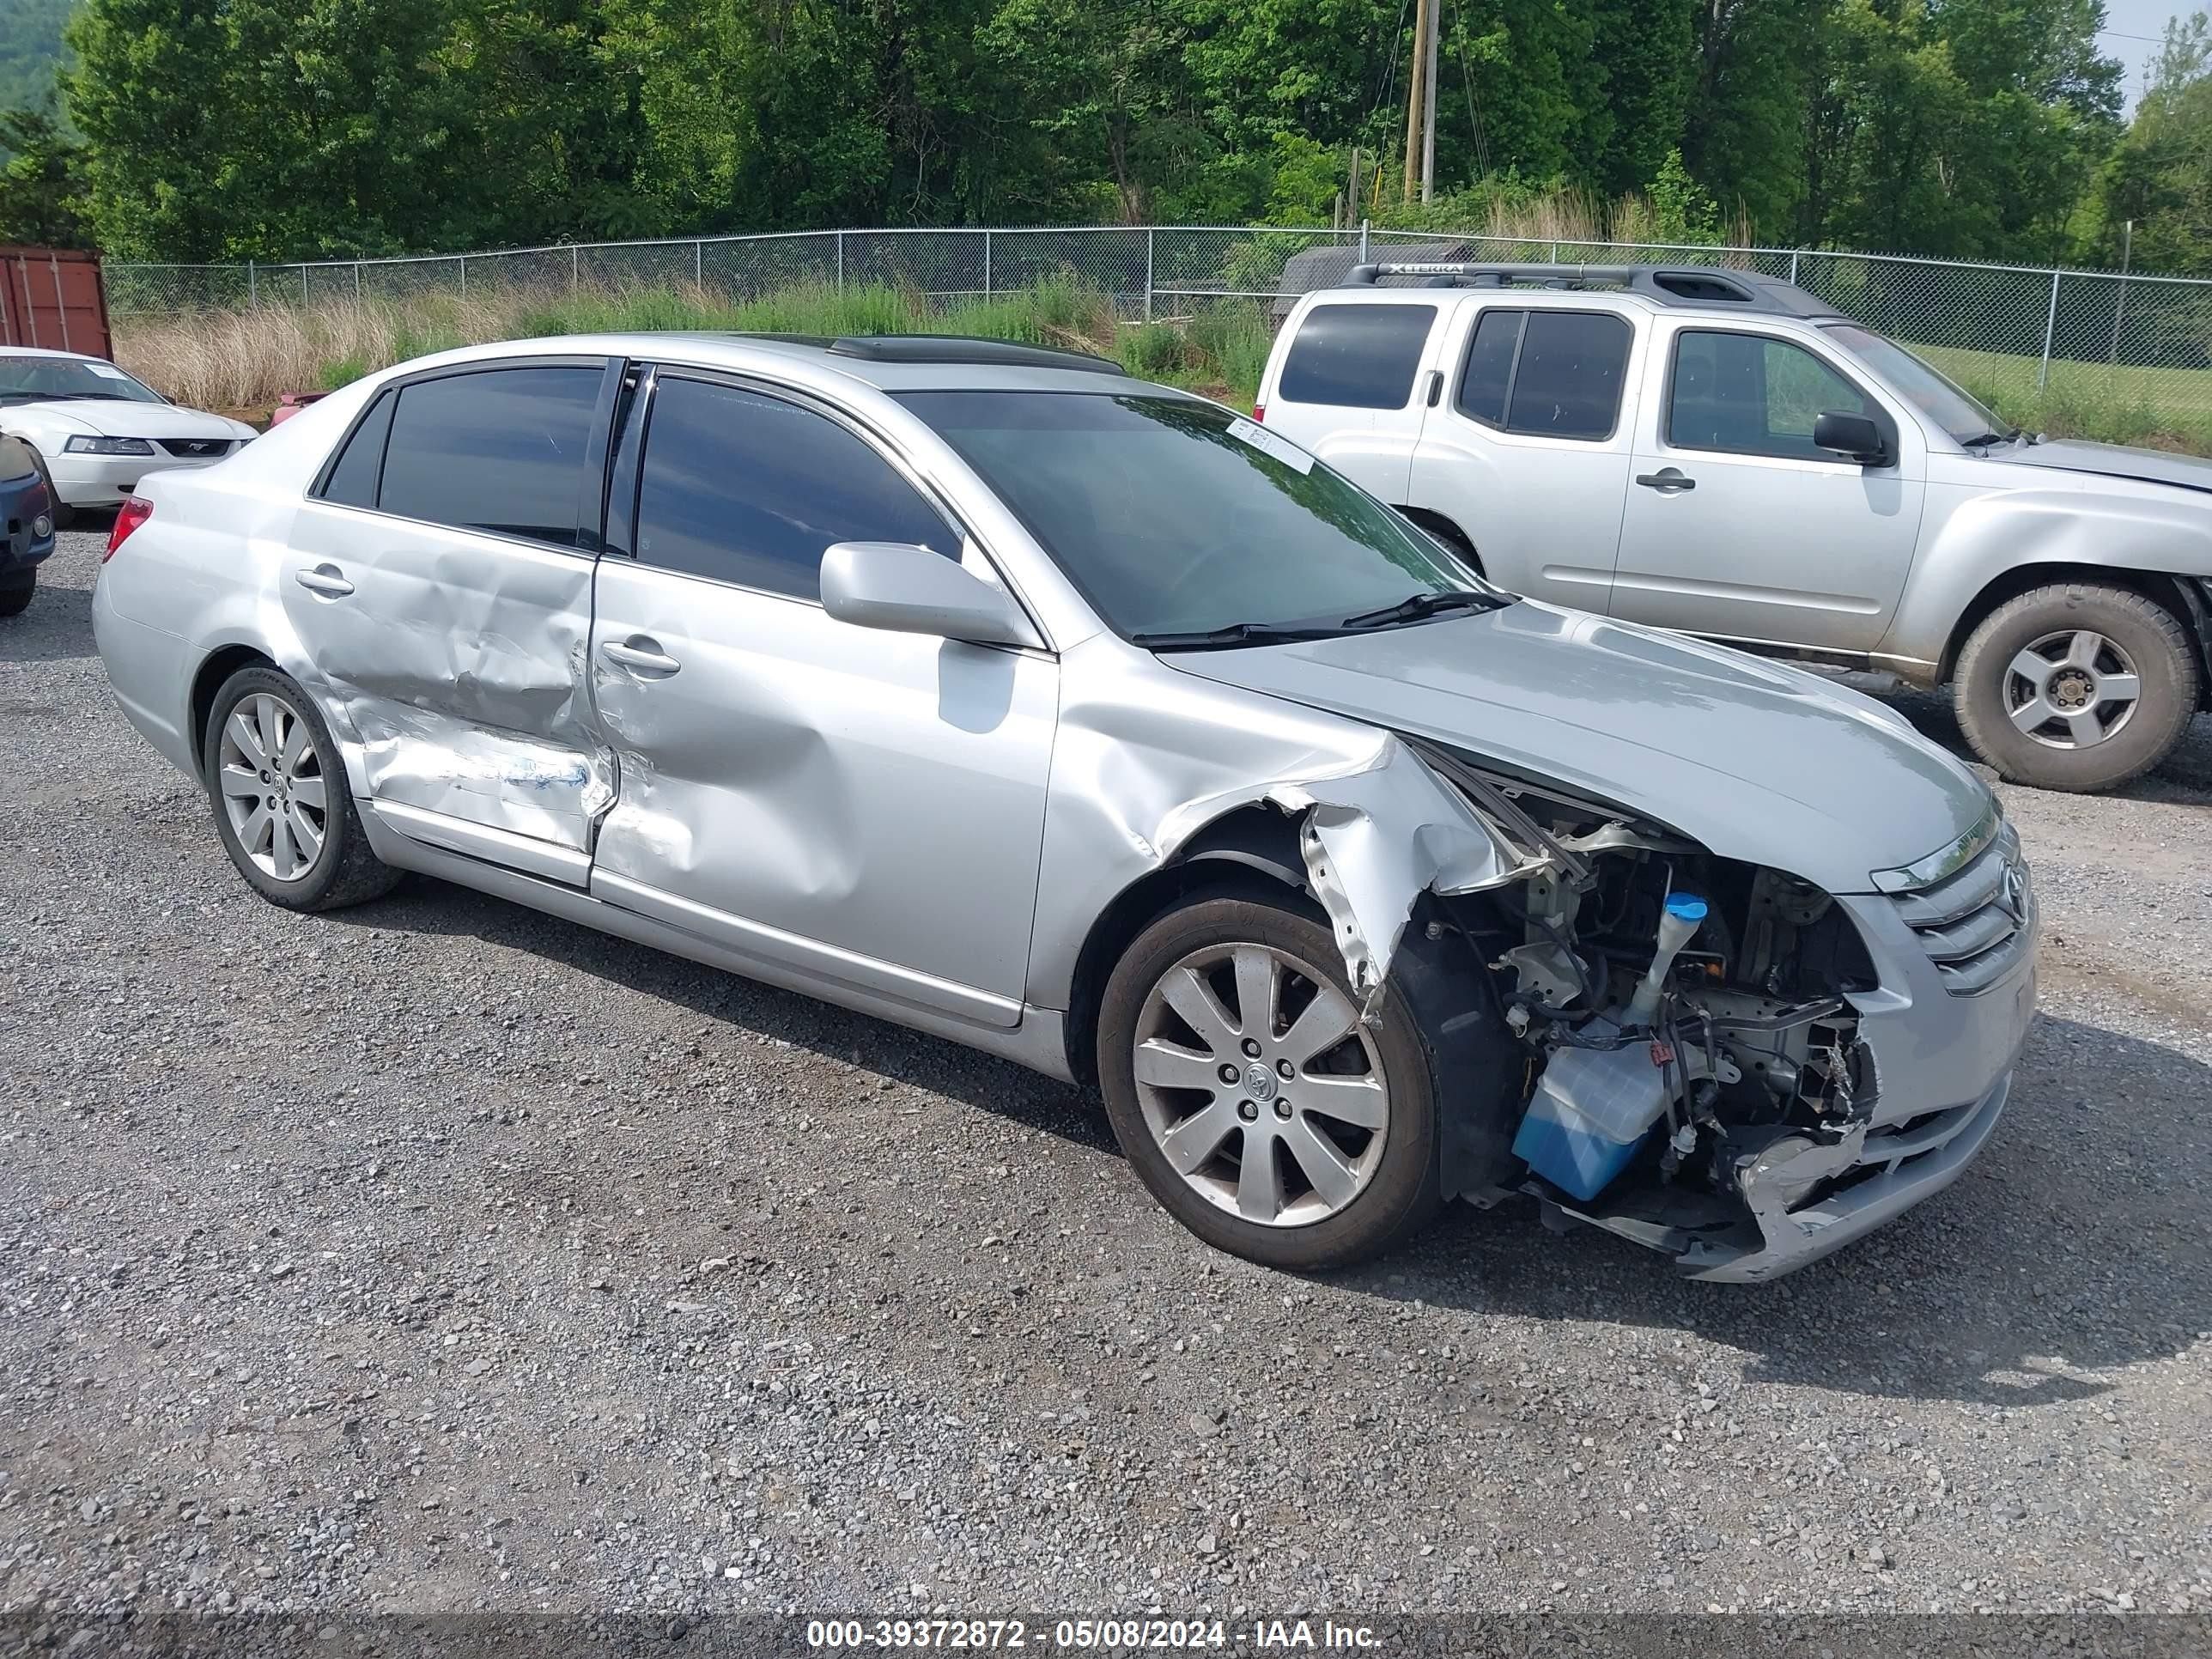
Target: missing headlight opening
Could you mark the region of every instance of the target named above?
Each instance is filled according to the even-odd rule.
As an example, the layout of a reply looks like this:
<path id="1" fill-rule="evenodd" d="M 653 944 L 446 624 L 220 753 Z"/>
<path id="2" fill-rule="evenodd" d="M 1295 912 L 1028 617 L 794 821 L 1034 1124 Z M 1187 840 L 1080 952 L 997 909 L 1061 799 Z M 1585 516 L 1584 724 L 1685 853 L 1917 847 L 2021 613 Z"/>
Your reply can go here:
<path id="1" fill-rule="evenodd" d="M 1426 744 L 1421 757 L 1461 790 L 1502 840 L 1524 855 L 1517 881 L 1426 902 L 1425 933 L 1431 946 L 1462 945 L 1462 969 L 1480 969 L 1522 1056 L 1515 1097 L 1462 1105 L 1510 1119 L 1510 1156 L 1493 1139 L 1485 1170 L 1463 1169 L 1454 1186 L 1479 1202 L 1496 1199 L 1512 1183 L 1542 1200 L 1553 1218 L 1577 1218 L 1680 1255 L 1753 1250 L 1788 1224 L 1787 1213 L 1852 1168 L 1875 1108 L 1876 1077 L 1849 996 L 1877 988 L 1872 961 L 1850 919 L 1828 894 L 1784 872 L 1729 860 L 1632 814 L 1545 786 L 1503 778 Z"/>

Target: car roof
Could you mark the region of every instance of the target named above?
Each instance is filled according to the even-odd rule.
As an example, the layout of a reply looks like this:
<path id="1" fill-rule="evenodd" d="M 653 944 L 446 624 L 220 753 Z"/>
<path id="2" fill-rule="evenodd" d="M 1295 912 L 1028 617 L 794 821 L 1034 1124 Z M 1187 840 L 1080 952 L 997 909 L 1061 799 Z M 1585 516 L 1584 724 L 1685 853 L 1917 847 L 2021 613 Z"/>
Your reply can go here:
<path id="1" fill-rule="evenodd" d="M 1117 364 L 1074 353 L 957 337 L 881 336 L 877 341 L 837 341 L 812 337 L 728 332 L 639 331 L 542 337 L 469 347 L 400 365 L 396 372 L 410 374 L 476 361 L 548 356 L 600 355 L 777 376 L 799 384 L 855 385 L 885 392 L 946 390 L 1145 393 L 1191 399 L 1192 394 L 1128 376 Z M 873 355 L 870 346 L 915 343 L 911 352 Z"/>
<path id="2" fill-rule="evenodd" d="M 109 361 L 89 354 L 61 349 L 21 345 L 0 345 L 0 357 L 38 357 L 103 362 Z"/>

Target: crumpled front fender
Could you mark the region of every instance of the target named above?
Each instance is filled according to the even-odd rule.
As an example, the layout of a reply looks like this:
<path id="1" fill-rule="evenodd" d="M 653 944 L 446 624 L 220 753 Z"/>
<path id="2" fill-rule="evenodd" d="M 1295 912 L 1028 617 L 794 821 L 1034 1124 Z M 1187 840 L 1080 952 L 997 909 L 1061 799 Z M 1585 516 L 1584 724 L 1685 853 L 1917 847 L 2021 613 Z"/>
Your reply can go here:
<path id="1" fill-rule="evenodd" d="M 1376 726 L 1166 670 L 1097 641 L 1063 658 L 1063 700 L 1054 752 L 1028 994 L 1032 1006 L 1066 1009 L 1082 945 L 1096 920 L 1133 884 L 1175 862 L 1206 827 L 1244 807 L 1270 805 L 1295 819 L 1309 887 L 1328 915 L 1352 987 L 1370 1008 L 1385 984 L 1408 917 L 1424 893 L 1462 894 L 1506 883 L 1521 872 L 1516 855 L 1459 792 L 1439 778 L 1401 738 Z"/>

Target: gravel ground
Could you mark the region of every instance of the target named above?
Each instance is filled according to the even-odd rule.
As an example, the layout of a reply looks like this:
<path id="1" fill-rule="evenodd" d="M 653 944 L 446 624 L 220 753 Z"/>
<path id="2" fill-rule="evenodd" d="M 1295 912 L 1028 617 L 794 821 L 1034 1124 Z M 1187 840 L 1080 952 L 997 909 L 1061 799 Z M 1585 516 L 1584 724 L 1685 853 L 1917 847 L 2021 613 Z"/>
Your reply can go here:
<path id="1" fill-rule="evenodd" d="M 1698 1286 L 1604 1235 L 1547 1233 L 1528 1207 L 1454 1215 L 1412 1251 L 1364 1271 L 1307 1282 L 1206 1254 L 1146 1198 L 1085 1096 L 969 1053 L 420 878 L 363 909 L 303 919 L 263 903 L 227 865 L 198 793 L 138 739 L 109 702 L 88 623 L 99 538 L 69 535 L 33 608 L 0 634 L 0 1611 L 273 1607 L 331 1612 L 554 1609 L 1137 1610 L 2212 1609 L 2212 720 L 2161 774 L 2113 800 L 2008 792 L 2037 866 L 2048 924 L 2045 1007 L 2004 1132 L 1960 1183 L 1869 1241 L 1773 1287 Z M 1913 699 L 1914 717 L 1945 736 L 1941 704 Z"/>

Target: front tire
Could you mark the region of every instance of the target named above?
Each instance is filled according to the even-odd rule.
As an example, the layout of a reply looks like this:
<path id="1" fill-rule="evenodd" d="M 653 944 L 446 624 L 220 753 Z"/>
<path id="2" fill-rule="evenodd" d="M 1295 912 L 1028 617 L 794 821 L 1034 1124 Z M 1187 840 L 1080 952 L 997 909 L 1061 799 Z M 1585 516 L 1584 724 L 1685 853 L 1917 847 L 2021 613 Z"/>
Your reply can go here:
<path id="1" fill-rule="evenodd" d="M 10 617 L 21 613 L 30 603 L 35 592 L 36 567 L 26 572 L 20 581 L 0 588 L 0 617 Z"/>
<path id="2" fill-rule="evenodd" d="M 313 701 L 295 681 L 270 667 L 243 668 L 224 683 L 215 699 L 204 734 L 204 777 L 224 848 L 244 878 L 270 902 L 297 911 L 320 911 L 364 902 L 389 890 L 400 875 L 377 859 L 368 847 L 347 782 L 343 759 Z"/>
<path id="3" fill-rule="evenodd" d="M 2009 781 L 2056 791 L 2093 792 L 2114 788 L 2154 766 L 2177 744 L 2199 706 L 2200 670 L 2195 647 L 2180 623 L 2167 610 L 2132 590 L 2096 585 L 2064 583 L 2033 590 L 1999 606 L 1973 631 L 1958 660 L 1953 692 L 1961 730 L 1974 751 Z"/>
<path id="4" fill-rule="evenodd" d="M 1348 1265 L 1395 1246 L 1431 1219 L 1440 1206 L 1438 1115 L 1426 1049 L 1413 1017 L 1394 990 L 1384 996 L 1379 1024 L 1363 1024 L 1330 929 L 1304 909 L 1232 896 L 1194 900 L 1152 922 L 1123 955 L 1105 987 L 1099 1027 L 1100 1083 L 1118 1142 L 1148 1189 L 1184 1225 L 1213 1247 L 1274 1268 L 1307 1272 Z"/>

